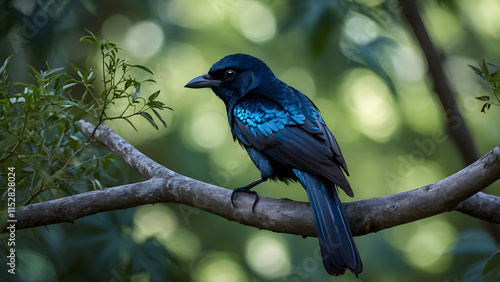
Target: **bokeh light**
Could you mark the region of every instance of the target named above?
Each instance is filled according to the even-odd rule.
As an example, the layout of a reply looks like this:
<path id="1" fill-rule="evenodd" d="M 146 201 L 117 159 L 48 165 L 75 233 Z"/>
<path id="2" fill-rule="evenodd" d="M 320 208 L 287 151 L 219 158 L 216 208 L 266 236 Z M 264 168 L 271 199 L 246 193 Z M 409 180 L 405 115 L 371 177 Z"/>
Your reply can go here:
<path id="1" fill-rule="evenodd" d="M 198 264 L 195 271 L 195 282 L 244 282 L 249 281 L 245 274 L 244 270 L 242 268 L 235 260 L 234 256 L 227 253 L 214 251 L 206 253 L 201 259 Z"/>
<path id="2" fill-rule="evenodd" d="M 361 45 L 367 44 L 374 40 L 379 34 L 379 29 L 376 23 L 372 20 L 367 17 L 357 13 L 351 13 L 351 17 L 346 21 L 344 28 L 344 35 L 354 43 Z"/>
<path id="3" fill-rule="evenodd" d="M 282 244 L 283 239 L 280 235 L 261 233 L 263 234 L 256 234 L 248 240 L 246 248 L 246 258 L 252 270 L 256 272 L 263 277 L 267 279 L 274 279 L 288 274 L 291 270 L 290 259 L 286 247 Z"/>
<path id="4" fill-rule="evenodd" d="M 135 57 L 145 59 L 151 58 L 153 56 L 159 51 L 162 46 L 164 39 L 163 30 L 157 23 L 152 21 L 146 20 L 134 24 L 127 32 L 125 40 L 125 47 L 129 53 Z"/>
<path id="5" fill-rule="evenodd" d="M 104 22 L 101 29 L 102 35 L 110 41 L 116 44 L 121 45 L 129 29 L 132 25 L 131 20 L 127 17 L 118 13 L 107 18 Z"/>
<path id="6" fill-rule="evenodd" d="M 228 133 L 227 124 L 227 118 L 218 111 L 210 107 L 204 109 L 200 107 L 195 115 L 195 116 L 191 125 L 191 138 L 199 147 L 207 149 L 213 148 L 221 145 L 227 139 L 231 138 Z"/>
<path id="7" fill-rule="evenodd" d="M 176 217 L 172 210 L 164 205 L 155 205 L 153 206 L 143 206 L 139 207 L 134 215 L 134 237 L 138 242 L 142 242 L 151 237 L 156 237 L 164 239 L 169 239 L 173 235 L 177 228 L 178 222 Z"/>
<path id="8" fill-rule="evenodd" d="M 423 79 L 425 72 L 425 67 L 421 58 L 416 51 L 408 47 L 396 47 L 393 52 L 391 58 L 395 76 L 403 82 L 406 83 L 412 83 L 419 82 Z"/>
<path id="9" fill-rule="evenodd" d="M 240 1 L 235 8 L 232 20 L 236 28 L 240 30 L 243 35 L 248 39 L 255 42 L 262 42 L 270 40 L 275 36 L 276 30 L 276 21 L 273 14 L 269 10 L 267 7 L 258 2 L 252 1 Z"/>
<path id="10" fill-rule="evenodd" d="M 174 233 L 170 236 L 165 236 L 161 237 L 157 236 L 158 241 L 167 247 L 169 251 L 170 251 L 180 258 L 189 261 L 196 259 L 199 255 L 201 251 L 201 243 L 199 239 L 196 234 L 189 230 L 184 228 L 177 228 Z"/>
<path id="11" fill-rule="evenodd" d="M 461 0 L 460 3 L 469 13 L 470 17 L 469 18 L 472 22 L 478 31 L 482 33 L 487 36 L 495 38 L 500 38 L 500 17 L 497 16 L 500 14 L 500 2 L 493 0 L 486 0 L 475 3 L 471 1 Z"/>
<path id="12" fill-rule="evenodd" d="M 394 109 L 394 99 L 385 83 L 370 71 L 362 69 L 355 69 L 348 74 L 344 83 L 345 87 L 343 93 L 347 105 L 356 119 L 358 127 L 362 133 L 371 139 L 378 142 L 387 142 L 396 129 L 400 121 L 399 115 Z"/>
<path id="13" fill-rule="evenodd" d="M 432 272 L 441 272 L 445 271 L 451 262 L 451 257 L 446 255 L 447 251 L 457 239 L 458 234 L 455 228 L 448 222 L 442 219 L 442 217 L 427 219 L 419 222 L 413 223 L 407 229 L 394 229 L 392 232 L 394 238 L 391 242 L 395 246 L 402 251 L 406 260 L 414 266 L 425 271 Z"/>
<path id="14" fill-rule="evenodd" d="M 173 23 L 182 27 L 198 29 L 199 28 L 206 28 L 206 27 L 214 24 L 217 20 L 222 18 L 222 14 L 221 10 L 226 6 L 225 3 L 217 3 L 220 1 L 186 0 L 175 0 L 171 1 L 158 1 L 158 15 L 164 20 Z"/>

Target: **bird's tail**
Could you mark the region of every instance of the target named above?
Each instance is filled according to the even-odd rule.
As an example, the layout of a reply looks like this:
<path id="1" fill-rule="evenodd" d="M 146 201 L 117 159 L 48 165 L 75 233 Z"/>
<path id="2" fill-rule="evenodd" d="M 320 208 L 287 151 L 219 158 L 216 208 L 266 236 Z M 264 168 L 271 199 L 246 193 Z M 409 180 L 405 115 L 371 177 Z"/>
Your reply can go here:
<path id="1" fill-rule="evenodd" d="M 294 171 L 297 177 L 306 190 L 311 206 L 313 214 L 324 266 L 328 273 L 335 276 L 344 274 L 346 269 L 350 269 L 357 277 L 362 271 L 362 262 L 349 227 L 345 217 L 344 211 L 336 190 L 335 184 L 319 176 L 297 170 Z"/>

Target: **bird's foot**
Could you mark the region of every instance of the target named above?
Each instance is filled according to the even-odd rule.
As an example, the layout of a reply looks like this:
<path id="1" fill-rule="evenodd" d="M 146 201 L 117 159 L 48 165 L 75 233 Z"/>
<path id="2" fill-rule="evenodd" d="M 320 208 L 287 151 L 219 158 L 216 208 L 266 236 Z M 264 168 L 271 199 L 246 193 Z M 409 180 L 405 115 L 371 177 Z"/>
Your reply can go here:
<path id="1" fill-rule="evenodd" d="M 231 203 L 233 207 L 236 207 L 234 203 L 234 197 L 237 192 L 242 192 L 250 194 L 255 195 L 255 199 L 253 204 L 252 207 L 252 213 L 254 213 L 254 209 L 256 204 L 259 199 L 259 196 L 257 192 L 256 191 L 252 191 L 250 190 L 252 187 L 245 186 L 245 187 L 238 188 L 234 189 L 231 195 Z"/>

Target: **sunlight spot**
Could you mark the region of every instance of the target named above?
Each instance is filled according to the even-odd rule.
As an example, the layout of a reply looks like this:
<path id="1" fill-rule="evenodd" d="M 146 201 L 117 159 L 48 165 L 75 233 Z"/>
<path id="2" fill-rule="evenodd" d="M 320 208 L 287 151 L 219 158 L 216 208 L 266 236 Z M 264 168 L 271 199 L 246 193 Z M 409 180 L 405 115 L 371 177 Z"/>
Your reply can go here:
<path id="1" fill-rule="evenodd" d="M 356 69 L 351 71 L 345 80 L 343 93 L 348 105 L 355 117 L 360 131 L 372 140 L 382 143 L 388 141 L 390 137 L 395 131 L 400 121 L 399 115 L 394 109 L 394 99 L 388 88 L 380 78 L 375 75 L 370 71 L 363 69 Z"/>
<path id="2" fill-rule="evenodd" d="M 450 46 L 455 44 L 459 41 L 461 37 L 465 35 L 463 23 L 460 22 L 460 16 L 456 16 L 453 11 L 444 6 L 434 2 L 427 9 L 424 17 L 424 21 L 429 22 L 426 24 L 430 36 L 433 40 L 437 46 Z M 495 17 L 499 18 L 498 17 L 498 12 Z M 471 3 L 474 1 L 466 1 Z M 466 24 L 469 26 L 471 24 Z"/>
<path id="3" fill-rule="evenodd" d="M 210 252 L 202 257 L 197 266 L 194 275 L 194 281 L 201 282 L 244 282 L 249 281 L 245 274 L 245 272 L 232 256 L 226 253 L 220 252 Z"/>
<path id="4" fill-rule="evenodd" d="M 274 279 L 287 274 L 291 271 L 290 259 L 286 247 L 278 240 L 276 235 L 272 234 L 256 234 L 247 242 L 246 251 L 246 258 L 251 268 L 263 277 L 267 279 Z"/>
<path id="5" fill-rule="evenodd" d="M 406 258 L 414 265 L 424 270 L 431 272 L 442 272 L 448 268 L 443 265 L 449 265 L 451 257 L 443 257 L 448 249 L 456 239 L 457 233 L 455 229 L 447 222 L 439 219 L 435 219 L 427 223 L 422 224 L 417 232 L 410 236 L 405 249 L 406 251 Z"/>
<path id="6" fill-rule="evenodd" d="M 429 218 L 412 224 L 403 229 L 394 229 L 391 231 L 393 239 L 388 241 L 398 249 L 403 252 L 405 260 L 415 267 L 424 271 L 432 273 L 440 273 L 446 271 L 451 263 L 452 257 L 447 255 L 449 248 L 453 245 L 457 238 L 458 234 L 457 230 L 448 222 L 440 218 Z"/>
<path id="7" fill-rule="evenodd" d="M 103 37 L 116 44 L 121 45 L 126 35 L 128 30 L 132 24 L 129 18 L 123 15 L 116 14 L 107 18 L 102 25 L 101 32 L 102 30 Z"/>
<path id="8" fill-rule="evenodd" d="M 200 147 L 208 149 L 216 147 L 221 145 L 227 137 L 227 119 L 222 115 L 218 112 L 212 111 L 205 111 L 201 112 L 197 111 L 195 114 L 194 120 L 191 124 L 191 135 L 194 142 Z"/>
<path id="9" fill-rule="evenodd" d="M 362 45 L 367 44 L 374 40 L 380 33 L 378 25 L 372 20 L 367 17 L 357 13 L 351 13 L 351 14 L 345 24 L 344 31 L 345 36 L 349 39 L 356 44 Z"/>
<path id="10" fill-rule="evenodd" d="M 487 36 L 494 38 L 500 38 L 500 17 L 498 16 L 500 13 L 500 2 L 496 0 L 485 0 L 480 2 L 472 1 L 459 1 L 463 7 L 464 11 L 467 11 L 469 15 L 466 19 L 471 21 L 471 22 L 478 32 L 482 33 Z"/>
<path id="11" fill-rule="evenodd" d="M 430 135 L 437 129 L 442 128 L 442 116 L 441 109 L 437 102 L 428 91 L 428 88 L 422 83 L 418 84 L 413 84 L 412 87 L 405 87 L 404 95 L 400 95 L 399 104 L 402 108 L 401 112 L 404 117 L 407 124 L 415 131 L 423 135 Z"/>
<path id="12" fill-rule="evenodd" d="M 199 254 L 201 250 L 201 244 L 198 238 L 194 233 L 189 230 L 182 228 L 178 228 L 172 236 L 168 237 L 157 237 L 158 241 L 165 245 L 167 249 L 173 253 L 178 257 L 183 259 L 186 261 L 191 261 L 195 259 Z"/>
<path id="13" fill-rule="evenodd" d="M 274 38 L 276 31 L 276 21 L 273 15 L 266 6 L 263 5 L 258 2 L 248 1 L 244 1 L 239 3 L 234 12 L 233 23 L 236 28 L 248 39 L 255 42 L 264 42 Z"/>
<path id="14" fill-rule="evenodd" d="M 126 35 L 125 42 L 125 49 L 131 53 L 134 57 L 147 59 L 155 55 L 159 51 L 162 46 L 164 38 L 163 32 L 160 26 L 156 23 L 152 21 L 142 21 L 132 26 L 128 31 Z"/>
<path id="15" fill-rule="evenodd" d="M 177 229 L 178 223 L 175 213 L 171 209 L 164 205 L 155 205 L 153 206 L 144 206 L 138 207 L 134 215 L 134 226 L 133 237 L 138 242 L 143 242 L 149 238 L 156 236 L 163 239 L 167 239 L 171 237 Z"/>
<path id="16" fill-rule="evenodd" d="M 390 58 L 394 69 L 394 75 L 401 81 L 405 83 L 412 83 L 417 82 L 423 79 L 425 72 L 425 67 L 421 57 L 413 49 L 406 47 L 395 47 Z"/>
<path id="17" fill-rule="evenodd" d="M 208 25 L 213 24 L 217 17 L 217 12 L 214 8 L 214 4 L 210 1 L 190 0 L 174 0 L 170 1 L 158 1 L 158 13 L 161 19 L 165 20 L 186 28 L 204 28 Z"/>

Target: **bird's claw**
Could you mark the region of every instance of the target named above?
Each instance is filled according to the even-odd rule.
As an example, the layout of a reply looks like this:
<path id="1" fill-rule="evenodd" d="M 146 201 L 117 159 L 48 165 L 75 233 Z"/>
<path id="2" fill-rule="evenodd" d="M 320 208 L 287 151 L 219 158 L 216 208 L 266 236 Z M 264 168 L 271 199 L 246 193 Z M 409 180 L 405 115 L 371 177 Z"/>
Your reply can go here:
<path id="1" fill-rule="evenodd" d="M 253 204 L 252 207 L 252 213 L 254 213 L 254 209 L 256 204 L 259 199 L 259 196 L 257 192 L 255 191 L 251 191 L 249 188 L 245 187 L 240 187 L 242 188 L 238 188 L 234 189 L 232 193 L 230 198 L 232 206 L 235 208 L 236 207 L 234 203 L 234 197 L 237 191 L 238 192 L 242 192 L 255 195 L 255 199 Z"/>

